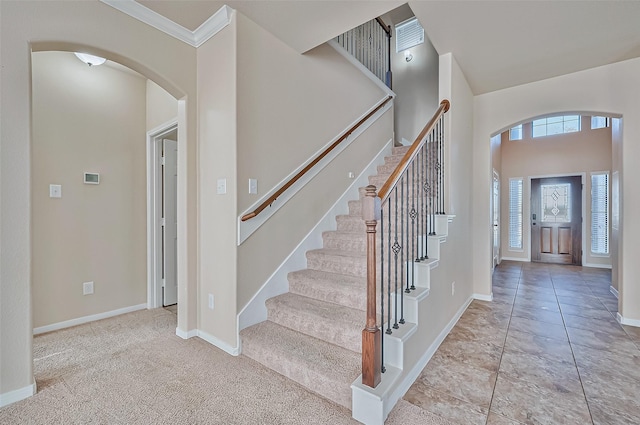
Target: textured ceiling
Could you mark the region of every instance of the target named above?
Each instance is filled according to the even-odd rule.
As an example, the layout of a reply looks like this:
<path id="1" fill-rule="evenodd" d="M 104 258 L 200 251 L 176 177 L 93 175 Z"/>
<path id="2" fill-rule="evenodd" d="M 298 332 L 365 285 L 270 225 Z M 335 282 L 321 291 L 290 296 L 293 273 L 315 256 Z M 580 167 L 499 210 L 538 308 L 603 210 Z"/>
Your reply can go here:
<path id="1" fill-rule="evenodd" d="M 408 3 L 424 27 L 429 38 L 439 54 L 452 52 L 466 76 L 475 94 L 485 93 L 640 56 L 640 1 L 611 0 L 593 1 L 541 1 L 537 0 L 509 1 L 417 0 Z M 294 49 L 302 53 L 372 18 L 382 15 L 403 4 L 403 1 L 389 0 L 380 1 L 350 0 L 321 1 L 313 0 L 255 0 L 251 1 L 165 0 L 137 0 L 141 4 L 193 31 L 224 4 L 242 13 L 272 33 Z"/>

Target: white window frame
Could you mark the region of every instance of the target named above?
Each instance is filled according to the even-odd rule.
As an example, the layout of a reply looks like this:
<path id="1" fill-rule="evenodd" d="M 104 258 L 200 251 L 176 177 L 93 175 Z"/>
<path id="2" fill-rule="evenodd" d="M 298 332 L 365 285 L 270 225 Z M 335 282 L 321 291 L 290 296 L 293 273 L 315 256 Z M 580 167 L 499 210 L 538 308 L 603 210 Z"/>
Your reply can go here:
<path id="1" fill-rule="evenodd" d="M 508 240 L 508 250 L 516 252 L 524 252 L 524 177 L 509 178 L 509 198 L 508 207 L 509 211 Z M 519 207 L 513 205 L 514 189 L 514 183 L 519 185 L 519 193 L 515 194 L 519 197 Z M 519 246 L 512 244 L 514 237 L 518 238 L 512 234 L 519 228 Z"/>
<path id="2" fill-rule="evenodd" d="M 576 114 L 570 115 L 562 115 L 540 118 L 533 120 L 531 126 L 532 130 L 531 137 L 534 138 L 546 137 L 551 136 L 555 136 L 563 134 L 567 134 L 581 131 L 581 116 Z M 563 131 L 559 133 L 555 133 L 549 134 L 548 128 L 550 124 L 549 125 L 548 119 L 556 119 L 558 118 L 562 118 Z M 577 117 L 578 126 L 576 131 L 566 131 L 565 123 L 571 121 L 576 121 L 573 117 Z M 537 128 L 542 128 L 543 126 L 545 129 L 545 134 L 536 135 L 535 132 Z M 571 116 L 570 120 L 566 119 Z M 544 121 L 544 124 L 541 122 Z"/>
<path id="3" fill-rule="evenodd" d="M 590 254 L 594 257 L 610 257 L 610 253 L 611 233 L 610 229 L 611 217 L 610 218 L 611 192 L 610 185 L 611 183 L 610 174 L 607 170 L 602 172 L 592 172 L 590 181 L 591 189 L 590 197 L 591 195 L 590 216 Z M 606 227 L 605 231 L 606 235 L 606 252 L 593 251 L 594 234 L 593 230 L 594 214 L 601 214 L 604 212 L 600 209 L 594 212 L 594 177 L 598 176 L 606 176 L 606 189 L 605 204 L 604 208 Z"/>
<path id="4" fill-rule="evenodd" d="M 606 128 L 611 126 L 611 119 L 610 117 L 602 116 L 592 116 L 590 122 L 590 127 L 592 130 L 597 129 Z M 600 125 L 599 121 L 601 120 L 599 119 L 604 119 L 604 125 Z"/>
<path id="5" fill-rule="evenodd" d="M 523 126 L 524 125 L 520 124 L 519 125 L 512 127 L 509 131 L 509 139 L 510 141 L 517 140 L 522 140 L 523 138 Z"/>

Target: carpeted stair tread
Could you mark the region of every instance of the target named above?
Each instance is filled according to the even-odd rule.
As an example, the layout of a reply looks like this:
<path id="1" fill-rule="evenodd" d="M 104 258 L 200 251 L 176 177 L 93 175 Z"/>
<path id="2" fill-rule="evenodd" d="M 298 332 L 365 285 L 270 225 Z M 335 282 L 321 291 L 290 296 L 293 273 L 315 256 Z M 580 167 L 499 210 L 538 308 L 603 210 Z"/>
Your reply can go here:
<path id="1" fill-rule="evenodd" d="M 351 410 L 351 384 L 361 372 L 360 367 L 361 358 L 359 354 L 279 325 L 270 321 L 266 321 L 245 329 L 241 332 L 242 344 L 242 353 L 252 359 L 302 385 L 312 391 Z"/>
<path id="2" fill-rule="evenodd" d="M 367 234 L 364 232 L 349 232 L 327 231 L 322 233 L 323 241 L 323 245 L 324 249 L 349 251 L 356 252 L 366 253 L 366 248 Z"/>
<path id="3" fill-rule="evenodd" d="M 297 331 L 317 338 L 353 351 L 357 353 L 361 352 L 361 333 L 366 320 L 366 313 L 363 311 L 334 304 L 311 298 L 306 297 L 289 292 L 267 300 L 266 305 L 268 311 L 267 316 L 268 320 L 290 328 Z"/>
<path id="4" fill-rule="evenodd" d="M 366 253 L 343 250 L 323 249 L 310 250 L 306 252 L 307 262 L 307 268 L 311 269 L 328 271 L 329 272 L 353 276 L 366 277 Z"/>
<path id="5" fill-rule="evenodd" d="M 303 296 L 364 311 L 366 308 L 366 299 L 363 295 L 366 291 L 366 277 L 359 277 L 327 272 L 320 270 L 306 269 L 293 272 L 288 274 L 289 286 L 290 292 Z"/>

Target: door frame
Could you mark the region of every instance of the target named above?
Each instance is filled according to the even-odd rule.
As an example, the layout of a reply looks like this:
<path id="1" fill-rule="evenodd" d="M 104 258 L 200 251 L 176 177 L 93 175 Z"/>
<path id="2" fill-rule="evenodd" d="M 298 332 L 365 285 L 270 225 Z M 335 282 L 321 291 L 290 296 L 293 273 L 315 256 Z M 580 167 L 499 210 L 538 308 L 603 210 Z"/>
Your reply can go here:
<path id="1" fill-rule="evenodd" d="M 146 145 L 147 151 L 147 309 L 163 307 L 162 290 L 162 228 L 161 224 L 162 212 L 162 188 L 161 179 L 162 168 L 161 164 L 162 140 L 165 136 L 178 129 L 178 120 L 176 119 L 162 125 L 148 132 Z"/>
<path id="2" fill-rule="evenodd" d="M 586 172 L 574 172 L 570 173 L 558 173 L 543 175 L 537 175 L 527 176 L 528 185 L 527 187 L 528 193 L 523 195 L 523 200 L 527 200 L 526 205 L 523 205 L 523 225 L 526 229 L 528 240 L 527 248 L 528 256 L 528 261 L 532 262 L 532 252 L 531 245 L 532 241 L 531 226 L 531 183 L 532 179 L 578 176 L 581 178 L 581 191 L 582 195 L 581 206 L 581 214 L 582 218 L 581 229 L 582 229 L 581 248 L 583 254 L 581 262 L 584 264 L 584 254 L 586 251 L 586 222 L 585 218 L 586 208 L 586 198 L 585 194 L 586 184 Z"/>

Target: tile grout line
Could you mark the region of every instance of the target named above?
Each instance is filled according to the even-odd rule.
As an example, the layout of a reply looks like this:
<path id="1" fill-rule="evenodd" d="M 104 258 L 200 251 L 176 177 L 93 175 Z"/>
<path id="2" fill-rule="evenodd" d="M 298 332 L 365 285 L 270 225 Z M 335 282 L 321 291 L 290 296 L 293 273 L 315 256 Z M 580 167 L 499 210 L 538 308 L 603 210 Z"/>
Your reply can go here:
<path id="1" fill-rule="evenodd" d="M 587 398 L 581 374 L 577 364 L 577 360 L 576 360 L 572 342 L 567 330 L 567 327 L 561 305 L 560 304 L 556 290 L 556 286 L 554 282 L 553 276 L 551 276 L 551 281 L 558 306 L 563 325 L 567 338 L 571 352 L 574 363 L 575 368 L 579 379 L 583 394 L 592 425 L 594 423 L 588 398 Z M 581 278 L 584 284 L 584 279 Z"/>
<path id="2" fill-rule="evenodd" d="M 520 267 L 520 273 L 518 277 L 518 282 L 514 296 L 512 301 L 511 310 L 509 317 L 509 322 L 507 326 L 498 364 L 498 368 L 496 372 L 496 379 L 494 383 L 491 398 L 487 412 L 487 418 L 485 424 L 486 425 L 488 424 L 489 417 L 491 413 L 491 409 L 493 402 L 494 397 L 501 366 L 502 360 L 504 353 L 507 339 L 511 322 L 513 315 L 513 311 L 515 307 L 515 301 L 517 297 L 520 284 L 520 280 L 522 275 L 522 264 Z"/>

